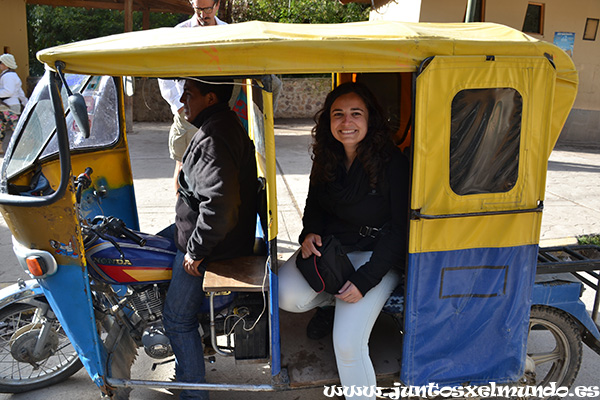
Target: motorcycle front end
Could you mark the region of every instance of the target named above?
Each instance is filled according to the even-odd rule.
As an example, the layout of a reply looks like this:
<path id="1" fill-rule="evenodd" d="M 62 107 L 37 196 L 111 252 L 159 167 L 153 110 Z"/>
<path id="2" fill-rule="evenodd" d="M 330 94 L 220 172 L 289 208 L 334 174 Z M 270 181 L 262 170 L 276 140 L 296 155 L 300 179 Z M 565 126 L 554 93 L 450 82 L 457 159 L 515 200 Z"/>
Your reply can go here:
<path id="1" fill-rule="evenodd" d="M 83 366 L 92 380 L 108 398 L 121 400 L 129 398 L 130 386 L 113 384 L 130 379 L 132 366 L 140 347 L 153 359 L 163 360 L 173 355 L 162 327 L 162 305 L 171 274 L 171 266 L 176 250 L 172 240 L 160 236 L 140 233 L 128 145 L 120 115 L 124 105 L 122 83 L 119 78 L 70 75 L 63 77 L 58 73 L 47 72 L 33 93 L 12 139 L 2 167 L 3 193 L 0 193 L 0 210 L 12 233 L 15 253 L 22 267 L 34 280 L 9 288 L 0 294 L 0 321 L 6 340 L 4 361 L 9 359 L 25 373 L 9 375 L 5 386 L 0 372 L 0 392 L 16 392 L 42 388 L 67 378 Z M 219 290 L 208 299 L 203 330 L 208 334 L 230 321 L 225 315 L 232 312 L 233 292 Z M 81 108 L 63 100 L 73 97 L 68 92 L 78 90 L 87 107 L 89 127 L 80 127 L 82 117 L 75 116 Z M 220 351 L 232 356 L 231 349 L 224 347 Z"/>
<path id="2" fill-rule="evenodd" d="M 106 395 L 111 393 L 104 380 L 113 352 L 117 352 L 131 360 L 135 357 L 136 345 L 124 340 L 116 343 L 121 333 L 111 318 L 96 319 L 86 260 L 81 222 L 83 217 L 102 213 L 86 203 L 82 208 L 77 206 L 73 169 L 84 171 L 83 164 L 103 157 L 99 154 L 109 146 L 116 150 L 117 155 L 109 154 L 105 163 L 124 183 L 114 190 L 123 196 L 113 196 L 100 206 L 106 211 L 123 210 L 120 217 L 133 227 L 138 226 L 132 184 L 126 145 L 120 134 L 118 111 L 123 102 L 118 93 L 120 81 L 105 77 L 94 77 L 47 72 L 33 92 L 14 132 L 2 166 L 2 187 L 0 195 L 0 210 L 12 234 L 15 253 L 26 272 L 36 280 L 7 287 L 0 295 L 1 335 L 5 337 L 2 362 L 12 362 L 0 372 L 0 391 L 14 393 L 45 387 L 65 379 L 84 366 L 92 379 Z"/>

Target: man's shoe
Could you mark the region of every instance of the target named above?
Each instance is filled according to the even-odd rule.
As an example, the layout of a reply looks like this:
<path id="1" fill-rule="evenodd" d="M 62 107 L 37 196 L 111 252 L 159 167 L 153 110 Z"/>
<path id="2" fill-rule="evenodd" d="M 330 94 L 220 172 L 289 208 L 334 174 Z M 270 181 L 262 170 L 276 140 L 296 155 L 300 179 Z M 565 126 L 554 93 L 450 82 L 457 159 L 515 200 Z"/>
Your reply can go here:
<path id="1" fill-rule="evenodd" d="M 323 338 L 332 333 L 333 327 L 334 318 L 334 314 L 335 308 L 331 306 L 327 307 L 319 308 L 318 307 L 316 312 L 308 323 L 306 333 L 307 331 L 307 337 L 314 340 L 319 340 Z"/>
<path id="2" fill-rule="evenodd" d="M 212 356 L 216 354 L 216 352 L 212 344 L 211 337 L 210 335 L 203 338 L 203 348 L 204 356 L 207 357 Z"/>

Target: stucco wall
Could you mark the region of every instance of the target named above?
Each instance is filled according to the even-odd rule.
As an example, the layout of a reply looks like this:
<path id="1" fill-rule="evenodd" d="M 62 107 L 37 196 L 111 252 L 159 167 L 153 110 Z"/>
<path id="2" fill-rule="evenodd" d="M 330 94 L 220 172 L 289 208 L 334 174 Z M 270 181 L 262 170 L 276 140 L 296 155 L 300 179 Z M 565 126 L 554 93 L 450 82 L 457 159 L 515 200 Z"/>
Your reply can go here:
<path id="1" fill-rule="evenodd" d="M 2 16 L 2 20 L 0 23 L 0 54 L 6 53 L 10 53 L 14 56 L 18 66 L 16 71 L 24 85 L 25 86 L 29 71 L 27 33 L 26 10 L 26 5 L 25 0 L 0 0 L 0 8 Z M 27 91 L 27 87 L 23 88 Z"/>
<path id="2" fill-rule="evenodd" d="M 530 35 L 541 40 L 553 43 L 555 32 L 575 32 L 575 39 L 573 53 L 573 60 L 579 72 L 580 84 L 574 108 L 582 110 L 593 110 L 600 111 L 600 97 L 598 93 L 600 89 L 600 31 L 595 41 L 583 40 L 586 18 L 600 18 L 600 2 L 596 0 L 578 0 L 576 7 L 570 2 L 562 0 L 545 0 L 545 9 L 544 30 L 542 35 Z M 528 2 L 523 0 L 505 0 L 501 2 L 486 2 L 486 20 L 505 24 L 516 29 L 522 29 L 526 7 Z"/>
<path id="3" fill-rule="evenodd" d="M 560 0 L 544 0 L 545 7 L 544 30 L 542 35 L 530 34 L 535 38 L 553 43 L 555 32 L 575 32 L 575 38 L 573 56 L 573 60 L 579 72 L 580 78 L 580 85 L 577 98 L 574 107 L 578 109 L 591 110 L 600 110 L 600 97 L 598 93 L 600 89 L 600 31 L 595 41 L 582 40 L 586 18 L 600 18 L 600 2 L 596 0 L 578 0 L 575 8 L 571 2 Z M 486 1 L 485 20 L 489 22 L 497 22 L 521 30 L 527 8 L 528 0 L 505 0 L 501 1 Z M 462 20 L 467 0 L 422 0 L 421 22 L 454 22 Z"/>
<path id="4" fill-rule="evenodd" d="M 466 7 L 466 0 L 422 0 L 420 19 L 421 22 L 462 22 L 465 15 Z"/>
<path id="5" fill-rule="evenodd" d="M 277 103 L 275 118 L 312 118 L 317 111 L 321 108 L 326 95 L 331 89 L 331 78 L 283 78 L 281 91 Z M 136 81 L 135 92 L 133 100 L 133 121 L 145 121 L 150 122 L 169 121 L 173 118 L 168 105 L 161 97 L 156 79 L 146 79 L 138 78 Z"/>
<path id="6" fill-rule="evenodd" d="M 158 122 L 171 121 L 173 117 L 168 104 L 161 96 L 158 86 L 157 79 L 137 78 L 135 81 L 135 90 L 133 98 L 133 121 Z"/>
<path id="7" fill-rule="evenodd" d="M 331 89 L 331 78 L 282 78 L 282 88 L 277 101 L 277 108 L 275 114 L 275 118 L 312 118 L 316 112 L 320 110 L 327 94 Z"/>

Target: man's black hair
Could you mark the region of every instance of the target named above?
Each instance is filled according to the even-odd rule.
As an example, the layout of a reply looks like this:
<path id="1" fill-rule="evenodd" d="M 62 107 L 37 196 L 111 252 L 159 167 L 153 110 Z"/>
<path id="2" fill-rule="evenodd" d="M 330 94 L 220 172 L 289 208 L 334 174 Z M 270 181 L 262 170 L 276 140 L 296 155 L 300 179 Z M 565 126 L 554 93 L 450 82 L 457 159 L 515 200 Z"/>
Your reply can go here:
<path id="1" fill-rule="evenodd" d="M 196 77 L 190 79 L 196 86 L 203 95 L 205 95 L 211 92 L 217 96 L 219 103 L 228 103 L 232 95 L 233 89 L 233 80 L 231 79 L 214 77 Z"/>

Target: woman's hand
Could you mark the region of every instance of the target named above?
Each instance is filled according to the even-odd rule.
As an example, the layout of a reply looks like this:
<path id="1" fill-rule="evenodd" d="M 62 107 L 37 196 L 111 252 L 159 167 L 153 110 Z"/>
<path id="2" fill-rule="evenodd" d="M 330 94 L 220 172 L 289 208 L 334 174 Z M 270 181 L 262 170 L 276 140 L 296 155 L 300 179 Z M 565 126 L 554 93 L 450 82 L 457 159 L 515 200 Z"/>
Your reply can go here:
<path id="1" fill-rule="evenodd" d="M 193 260 L 186 252 L 183 263 L 183 267 L 186 273 L 193 276 L 200 277 L 204 274 L 200 270 L 199 272 L 198 267 L 202 261 L 203 260 Z"/>
<path id="2" fill-rule="evenodd" d="M 352 282 L 348 281 L 341 288 L 338 293 L 335 297 L 346 302 L 351 303 L 355 303 L 359 301 L 363 296 L 356 286 Z"/>
<path id="3" fill-rule="evenodd" d="M 320 258 L 321 254 L 315 246 L 322 246 L 321 236 L 313 233 L 309 233 L 305 238 L 301 246 L 301 250 L 302 258 L 307 258 L 313 254 L 314 254 Z"/>

